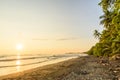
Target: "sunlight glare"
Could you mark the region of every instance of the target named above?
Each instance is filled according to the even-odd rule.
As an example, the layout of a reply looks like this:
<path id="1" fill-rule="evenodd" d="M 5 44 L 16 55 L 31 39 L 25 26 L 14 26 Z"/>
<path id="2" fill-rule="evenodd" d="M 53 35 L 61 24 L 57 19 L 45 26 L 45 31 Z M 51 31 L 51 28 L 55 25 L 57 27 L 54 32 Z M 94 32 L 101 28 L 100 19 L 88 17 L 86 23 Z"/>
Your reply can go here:
<path id="1" fill-rule="evenodd" d="M 16 68 L 19 73 L 20 70 L 20 66 L 17 66 Z"/>
<path id="2" fill-rule="evenodd" d="M 23 49 L 23 45 L 21 44 L 17 44 L 16 47 L 17 50 L 22 50 Z"/>
<path id="3" fill-rule="evenodd" d="M 17 60 L 16 63 L 16 65 L 20 65 L 21 64 L 20 60 Z"/>
<path id="4" fill-rule="evenodd" d="M 16 70 L 19 71 L 20 71 L 20 67 L 21 63 L 20 58 L 20 54 L 17 54 L 16 66 Z"/>

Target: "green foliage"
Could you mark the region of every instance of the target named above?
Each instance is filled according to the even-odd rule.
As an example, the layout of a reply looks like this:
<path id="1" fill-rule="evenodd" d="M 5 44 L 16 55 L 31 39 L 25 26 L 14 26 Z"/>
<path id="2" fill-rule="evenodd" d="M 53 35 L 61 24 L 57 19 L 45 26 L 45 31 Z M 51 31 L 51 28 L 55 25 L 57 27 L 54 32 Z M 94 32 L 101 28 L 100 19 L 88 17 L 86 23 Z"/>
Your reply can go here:
<path id="1" fill-rule="evenodd" d="M 87 53 L 87 54 L 92 55 L 93 55 L 94 45 Z"/>
<path id="2" fill-rule="evenodd" d="M 95 38 L 98 38 L 99 39 L 101 34 L 96 30 L 94 30 L 94 34 Z"/>
<path id="3" fill-rule="evenodd" d="M 111 56 L 116 54 L 120 54 L 120 0 L 100 0 L 102 1 L 98 4 L 102 7 L 104 14 L 105 15 L 100 16 L 101 21 L 100 24 L 102 24 L 104 28 L 105 29 L 101 32 L 103 33 L 100 33 L 96 30 L 95 29 L 94 36 L 99 38 L 99 42 L 88 51 L 88 54 L 98 56 Z"/>

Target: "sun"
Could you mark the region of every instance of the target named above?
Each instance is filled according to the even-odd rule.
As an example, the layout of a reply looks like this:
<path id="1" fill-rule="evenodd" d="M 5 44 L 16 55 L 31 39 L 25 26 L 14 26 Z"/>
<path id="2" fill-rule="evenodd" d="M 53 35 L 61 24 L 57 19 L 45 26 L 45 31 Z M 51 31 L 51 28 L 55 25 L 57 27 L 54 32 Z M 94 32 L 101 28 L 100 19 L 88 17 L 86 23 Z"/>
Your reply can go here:
<path id="1" fill-rule="evenodd" d="M 20 44 L 16 44 L 16 49 L 18 50 L 22 50 L 23 48 L 23 44 L 19 43 Z"/>

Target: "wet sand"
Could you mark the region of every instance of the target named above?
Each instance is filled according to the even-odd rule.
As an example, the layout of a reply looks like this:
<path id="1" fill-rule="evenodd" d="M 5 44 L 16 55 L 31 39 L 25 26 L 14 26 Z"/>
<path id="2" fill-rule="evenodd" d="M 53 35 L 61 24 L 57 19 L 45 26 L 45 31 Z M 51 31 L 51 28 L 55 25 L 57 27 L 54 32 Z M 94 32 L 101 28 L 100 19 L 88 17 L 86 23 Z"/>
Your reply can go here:
<path id="1" fill-rule="evenodd" d="M 120 60 L 110 60 L 107 58 L 103 58 L 91 56 L 83 56 L 85 57 L 81 57 L 73 59 L 72 59 L 65 61 L 54 64 L 48 65 L 45 66 L 32 69 L 17 73 L 9 74 L 11 75 L 2 76 L 1 75 L 0 80 L 120 80 Z"/>

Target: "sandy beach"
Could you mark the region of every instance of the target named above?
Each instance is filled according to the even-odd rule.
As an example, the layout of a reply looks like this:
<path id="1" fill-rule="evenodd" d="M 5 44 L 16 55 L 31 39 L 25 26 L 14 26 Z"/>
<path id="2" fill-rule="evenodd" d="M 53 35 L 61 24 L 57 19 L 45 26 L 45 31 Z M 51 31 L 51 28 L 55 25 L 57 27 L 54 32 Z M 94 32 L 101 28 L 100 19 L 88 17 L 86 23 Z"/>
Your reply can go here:
<path id="1" fill-rule="evenodd" d="M 8 75 L 2 76 L 1 75 L 0 80 L 120 80 L 120 60 L 110 60 L 107 58 L 103 58 L 91 56 L 83 56 L 85 57 L 81 57 L 73 59 L 72 59 L 65 61 L 54 64 L 47 65 L 42 67 L 35 68 L 30 70 L 28 70 L 21 72 Z"/>

